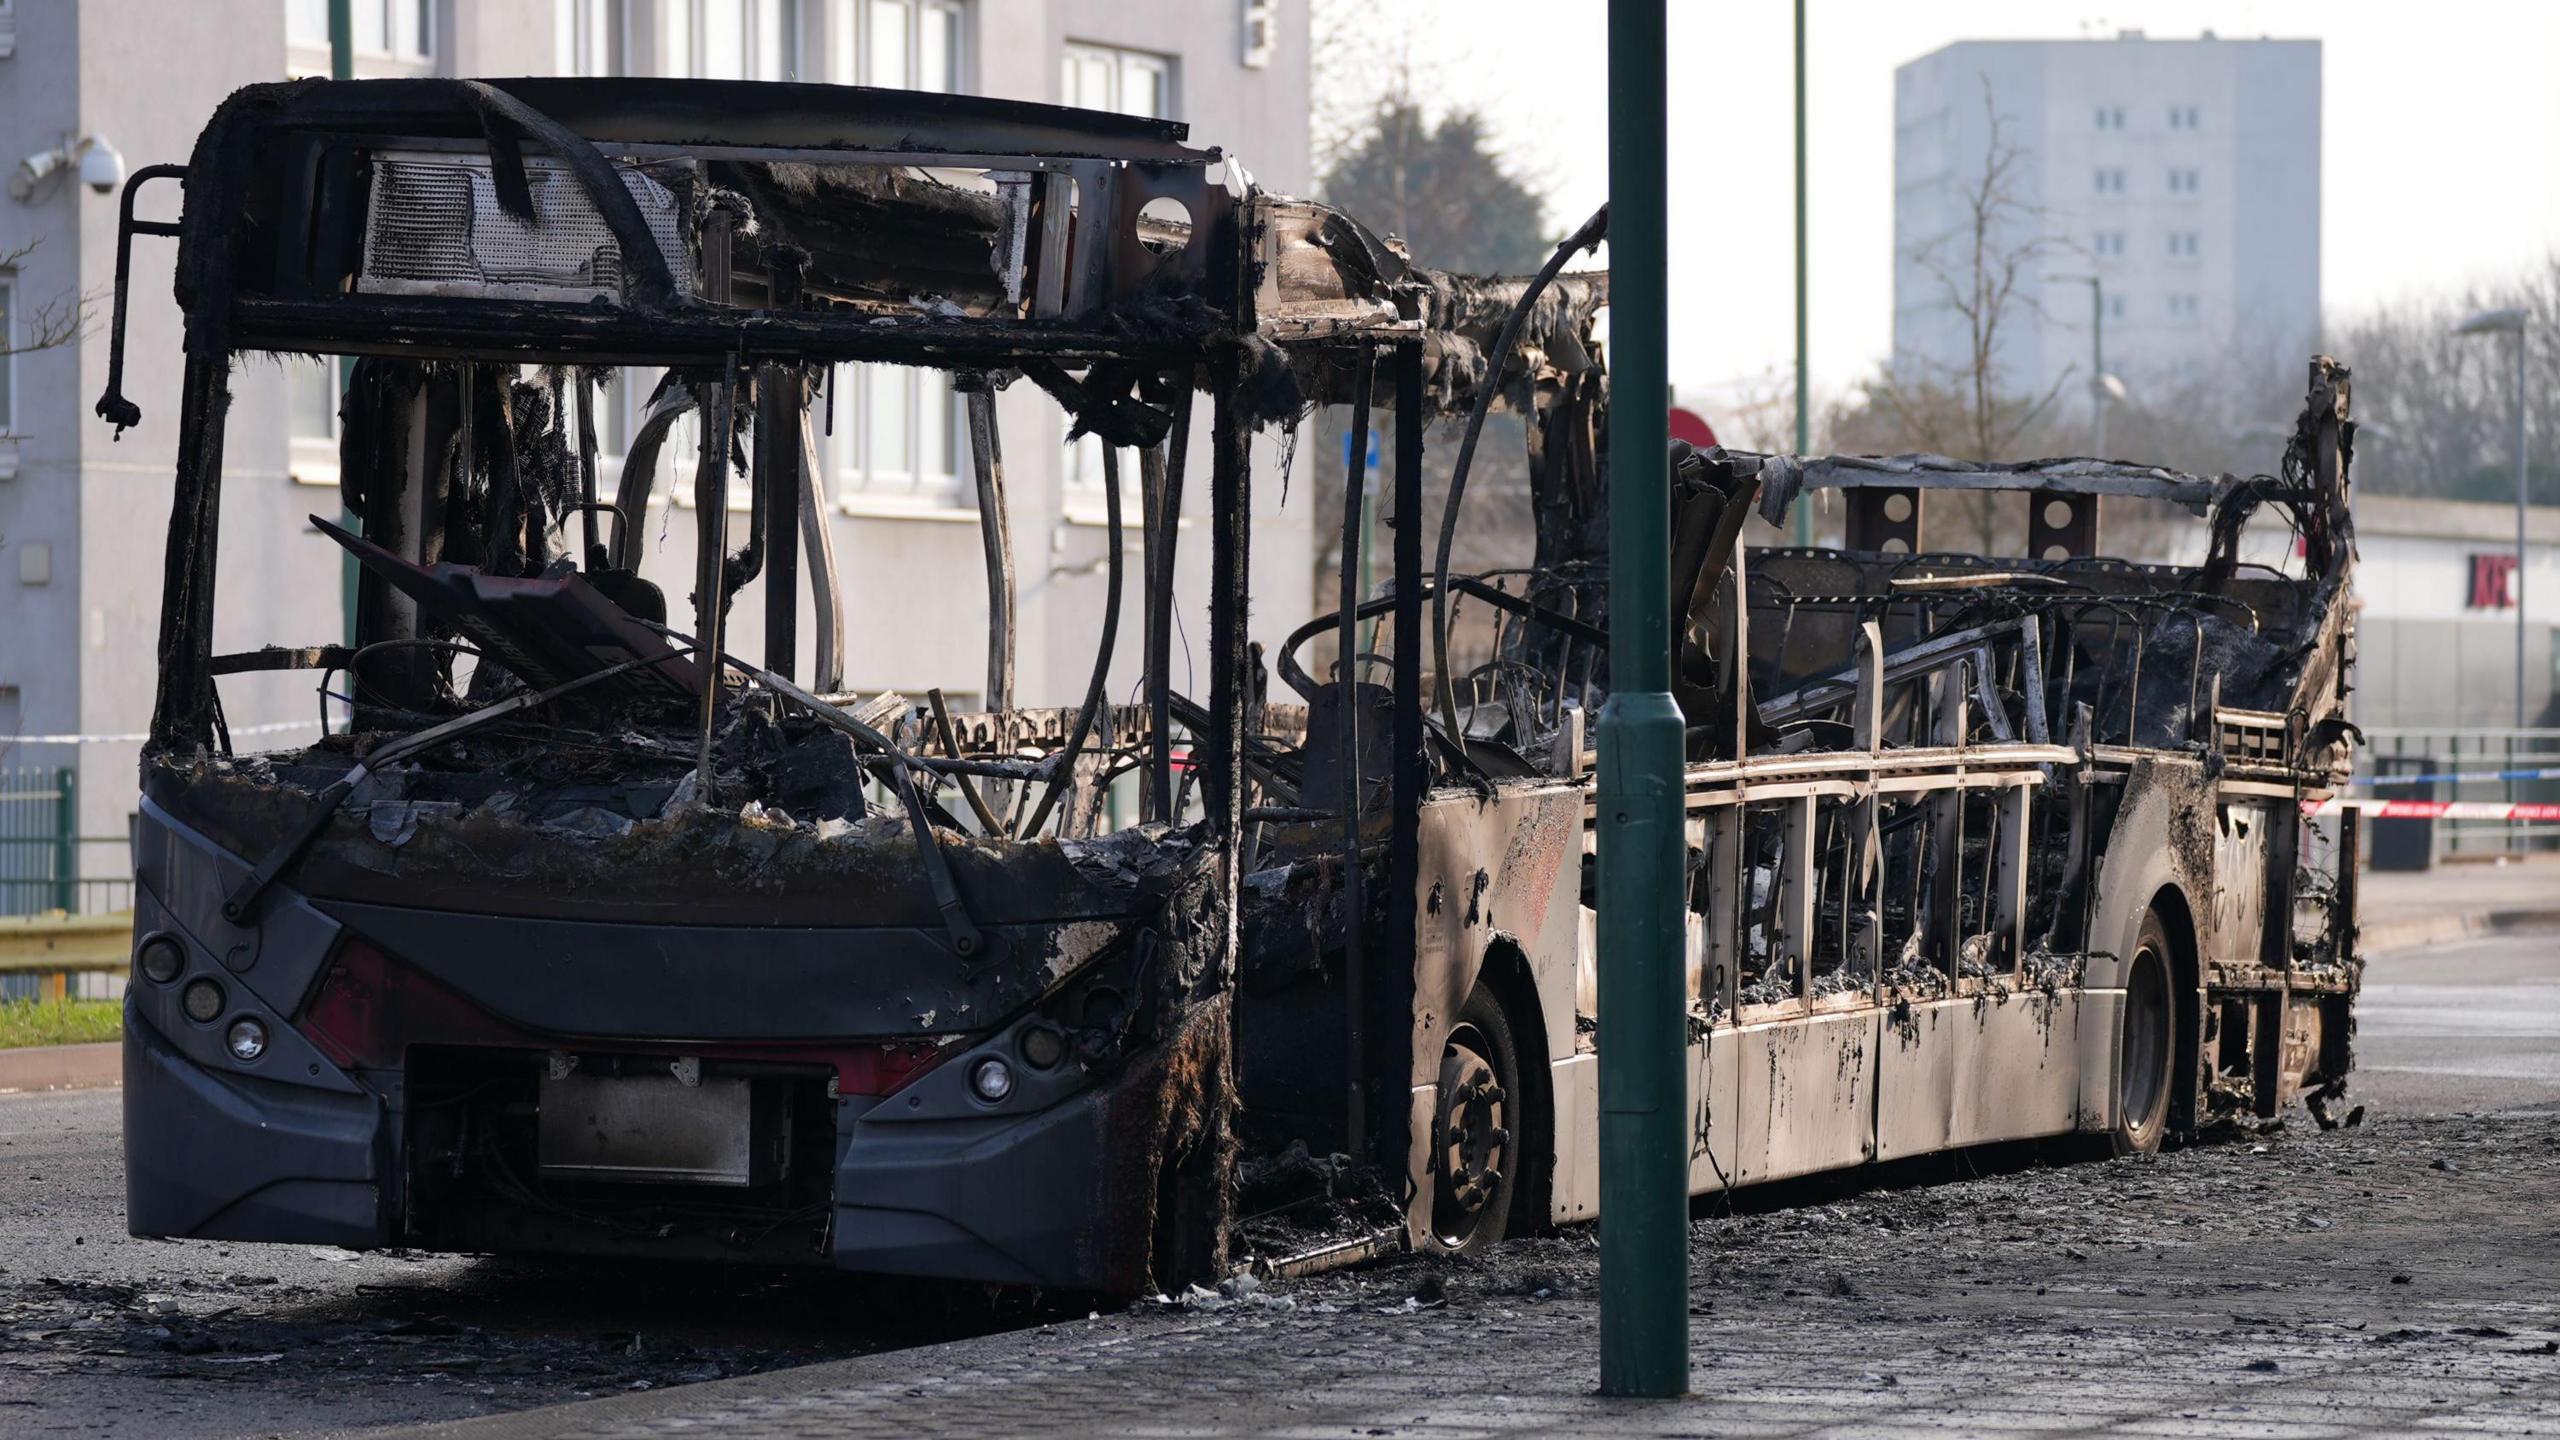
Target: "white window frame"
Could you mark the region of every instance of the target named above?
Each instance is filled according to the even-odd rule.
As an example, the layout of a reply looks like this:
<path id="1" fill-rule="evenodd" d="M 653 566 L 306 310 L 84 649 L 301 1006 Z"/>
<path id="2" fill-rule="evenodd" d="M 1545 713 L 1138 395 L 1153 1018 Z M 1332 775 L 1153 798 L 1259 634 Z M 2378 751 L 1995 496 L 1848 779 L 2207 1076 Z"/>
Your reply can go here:
<path id="1" fill-rule="evenodd" d="M 554 71 L 565 77 L 603 77 L 629 74 L 631 67 L 629 8 L 626 0 L 556 0 Z"/>
<path id="2" fill-rule="evenodd" d="M 737 76 L 710 76 L 704 66 L 710 22 L 705 0 L 661 0 L 657 68 L 661 75 L 676 78 L 717 78 L 776 81 L 802 78 L 803 63 L 799 16 L 801 0 L 737 0 L 742 30 L 738 38 L 745 74 Z M 764 34 L 769 25 L 779 45 L 775 74 L 760 73 Z"/>
<path id="3" fill-rule="evenodd" d="M 834 434 L 822 437 L 840 510 L 856 514 L 976 515 L 974 476 L 962 406 L 946 372 L 925 367 L 848 363 L 836 366 L 830 378 L 831 391 L 820 403 L 832 406 Z M 873 467 L 867 448 L 870 442 L 868 417 L 882 386 L 895 386 L 907 440 L 903 463 Z M 942 437 L 942 471 L 919 471 L 924 455 L 923 437 L 938 426 Z"/>
<path id="4" fill-rule="evenodd" d="M 2098 166 L 2094 172 L 2094 192 L 2103 195 L 2123 195 L 2126 189 L 2124 168 L 2120 166 Z"/>
<path id="5" fill-rule="evenodd" d="M 833 0 L 830 15 L 830 80 L 846 85 L 874 85 L 869 69 L 880 44 L 874 27 L 875 5 L 893 5 L 905 12 L 903 52 L 898 68 L 902 81 L 899 85 L 875 87 L 907 89 L 928 93 L 966 93 L 969 89 L 974 46 L 971 7 L 962 0 Z M 930 21 L 948 36 L 945 74 L 938 77 L 925 76 L 924 43 Z"/>
<path id="6" fill-rule="evenodd" d="M 339 484 L 342 387 L 336 382 L 341 361 L 335 356 L 292 355 L 283 358 L 284 395 L 289 474 L 296 484 L 333 487 Z M 315 366 L 331 402 L 326 407 L 326 435 L 302 435 L 294 432 L 296 397 L 292 387 L 309 382 L 308 374 Z"/>
<path id="7" fill-rule="evenodd" d="M 1167 120 L 1178 117 L 1180 110 L 1178 57 L 1161 53 L 1088 41 L 1067 41 L 1061 50 L 1059 104 Z M 1100 62 L 1109 68 L 1109 93 L 1099 105 L 1090 98 L 1074 94 L 1079 62 Z M 1131 72 L 1152 74 L 1162 101 L 1161 113 L 1129 109 L 1125 92 Z"/>
<path id="8" fill-rule="evenodd" d="M 438 57 L 437 39 L 441 18 L 439 0 L 352 0 L 354 52 L 358 58 L 390 61 L 409 66 L 431 66 Z M 305 0 L 286 0 L 287 41 L 290 49 L 329 53 L 325 3 L 316 8 L 322 27 L 317 33 L 297 32 L 295 19 Z M 404 45 L 403 27 L 394 28 L 395 8 L 404 9 L 410 5 L 416 6 L 418 45 L 413 49 Z M 382 43 L 371 43 L 366 35 L 362 17 L 369 14 L 375 20 Z"/>

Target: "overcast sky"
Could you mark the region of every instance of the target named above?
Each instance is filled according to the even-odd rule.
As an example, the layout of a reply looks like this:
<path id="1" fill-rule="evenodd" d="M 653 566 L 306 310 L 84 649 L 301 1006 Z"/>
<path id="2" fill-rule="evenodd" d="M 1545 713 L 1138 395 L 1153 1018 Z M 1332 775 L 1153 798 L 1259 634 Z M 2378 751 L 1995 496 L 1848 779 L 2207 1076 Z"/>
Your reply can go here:
<path id="1" fill-rule="evenodd" d="M 1854 380 L 1890 350 L 1892 77 L 1895 67 L 1953 40 L 2104 37 L 2135 27 L 2154 37 L 2320 38 L 2323 49 L 2323 305 L 2333 317 L 2511 272 L 2560 248 L 2560 4 L 2541 0 L 2142 0 L 1809 0 L 1811 323 L 1816 394 Z M 1671 0 L 1672 375 L 1682 388 L 1721 387 L 1792 366 L 1792 8 L 1788 0 Z M 1408 24 L 1417 89 L 1484 110 L 1510 157 L 1549 187 L 1552 227 L 1561 234 L 1606 199 L 1604 49 L 1599 0 L 1373 0 Z"/>

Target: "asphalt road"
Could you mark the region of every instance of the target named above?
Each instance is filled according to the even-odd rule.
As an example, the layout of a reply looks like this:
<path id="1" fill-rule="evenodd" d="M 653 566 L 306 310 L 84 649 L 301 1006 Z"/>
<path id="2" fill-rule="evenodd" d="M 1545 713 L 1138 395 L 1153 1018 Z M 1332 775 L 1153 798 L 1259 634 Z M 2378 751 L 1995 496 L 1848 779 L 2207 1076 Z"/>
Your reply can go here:
<path id="1" fill-rule="evenodd" d="M 2560 930 L 2511 934 L 2372 958 L 2358 1006 L 2356 1095 L 2402 1114 L 2434 1114 L 2475 1110 L 2560 1108 Z"/>
<path id="2" fill-rule="evenodd" d="M 450 1419 L 759 1372 L 1057 1319 L 967 1296 L 884 1287 L 834 1276 L 595 1264 L 541 1264 L 284 1247 L 134 1240 L 123 1235 L 119 1092 L 0 1097 L 0 1436 L 319 1435 L 393 1423 Z M 2517 1144 L 2547 1148 L 2548 1115 L 2560 1111 L 2560 933 L 2503 937 L 2373 959 L 2360 1012 L 2359 1071 L 2352 1098 L 2372 1116 L 2350 1154 L 2331 1155 L 2300 1120 L 2247 1180 L 2246 1156 L 2200 1155 L 2175 1191 L 2206 1222 L 2228 1208 L 2262 1204 L 2279 1161 L 2306 1181 L 2340 1163 L 2428 1165 L 2441 1145 L 2464 1145 L 2458 1177 L 2502 1166 Z M 2084 1166 L 1999 1177 L 1999 1209 L 2077 1213 L 2086 1193 L 2121 1185 Z M 1571 1287 L 1588 1234 L 1528 1243 L 1517 1259 Z M 1890 1226 L 1927 1221 L 1899 1213 L 1960 1205 L 1955 1189 L 1872 1199 Z M 2492 1267 L 2462 1264 L 2445 1271 L 2446 1289 L 2500 1285 Z M 2526 1122 L 2431 1127 L 2424 1117 L 2483 1112 Z M 1786 1241 L 1822 1264 L 1820 1238 L 1788 1227 Z M 1854 1257 L 1881 1278 L 1900 1251 Z M 2430 1191 L 2404 1189 L 2424 1221 Z M 1409 1283 L 1387 1274 L 1352 1286 Z M 1755 1232 L 1740 1254 L 1768 1244 Z"/>

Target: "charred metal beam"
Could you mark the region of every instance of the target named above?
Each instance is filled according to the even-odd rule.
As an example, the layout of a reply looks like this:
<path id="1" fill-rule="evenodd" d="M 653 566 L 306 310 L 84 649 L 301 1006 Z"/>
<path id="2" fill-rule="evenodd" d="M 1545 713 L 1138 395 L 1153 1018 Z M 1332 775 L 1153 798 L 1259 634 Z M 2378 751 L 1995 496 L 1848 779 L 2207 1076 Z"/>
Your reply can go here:
<path id="1" fill-rule="evenodd" d="M 164 564 L 164 588 L 159 642 L 160 684 L 150 733 L 152 750 L 211 746 L 219 721 L 219 705 L 210 670 L 216 556 L 221 502 L 223 441 L 229 399 L 227 355 L 199 356 L 190 351 L 185 363 L 170 526 Z"/>
<path id="2" fill-rule="evenodd" d="M 763 524 L 768 555 L 765 579 L 765 648 L 767 668 L 790 679 L 796 676 L 797 624 L 804 478 L 802 436 L 806 384 L 800 367 L 764 366 L 758 384 L 755 464 L 765 473 Z"/>
<path id="3" fill-rule="evenodd" d="M 1187 367 L 1175 387 L 1173 423 L 1162 451 L 1164 461 L 1159 490 L 1148 519 L 1152 539 L 1146 554 L 1149 571 L 1149 593 L 1156 607 L 1147 640 L 1146 690 L 1151 726 L 1147 793 L 1153 819 L 1166 822 L 1179 820 L 1171 763 L 1171 609 L 1175 594 L 1175 578 L 1193 402 Z"/>
<path id="4" fill-rule="evenodd" d="M 1119 447 L 1106 445 L 1103 451 L 1104 488 L 1108 530 L 1106 562 L 1107 584 L 1102 626 L 1094 666 L 1077 720 L 1065 746 L 1051 762 L 1051 780 L 1023 830 L 1025 835 L 1037 835 L 1062 794 L 1071 793 L 1077 785 L 1076 764 L 1106 698 L 1108 678 L 1120 621 L 1124 541 Z M 1060 828 L 1071 831 L 1075 828 L 1068 823 Z"/>
<path id="5" fill-rule="evenodd" d="M 811 589 L 816 628 L 813 679 L 818 690 L 830 693 L 842 687 L 845 637 L 844 594 L 835 551 L 825 480 L 825 470 L 811 418 L 804 407 L 799 426 L 803 483 L 800 493 L 800 526 L 811 564 Z"/>
<path id="6" fill-rule="evenodd" d="M 720 653 L 727 609 L 724 581 L 727 567 L 726 538 L 731 435 L 738 377 L 734 359 L 721 381 L 698 394 L 698 405 L 705 418 L 695 477 L 697 547 L 694 603 L 696 624 L 705 654 Z M 717 710 L 722 674 L 719 663 L 704 665 L 698 736 L 698 797 L 706 807 L 714 802 L 716 781 L 714 758 Z"/>
<path id="7" fill-rule="evenodd" d="M 1250 458 L 1252 417 L 1242 383 L 1245 357 L 1237 347 L 1223 347 L 1212 360 L 1211 590 L 1210 605 L 1211 733 L 1203 738 L 1206 817 L 1221 836 L 1229 872 L 1223 881 L 1230 906 L 1234 898 L 1244 792 L 1242 760 L 1246 741 L 1246 710 L 1254 691 L 1247 622 L 1249 598 L 1249 548 L 1252 528 Z"/>
<path id="8" fill-rule="evenodd" d="M 999 429 L 991 378 L 979 374 L 966 389 L 966 411 L 972 452 L 988 597 L 988 647 L 985 709 L 1000 713 L 1012 707 L 1014 693 L 1016 580 L 1011 548 Z"/>
<path id="9" fill-rule="evenodd" d="M 1392 769 L 1388 862 L 1388 925 L 1383 963 L 1372 968 L 1369 991 L 1353 1001 L 1366 1007 L 1365 1027 L 1372 1040 L 1369 1077 L 1371 1157 L 1399 1166 L 1409 1147 L 1413 993 L 1419 949 L 1420 819 L 1427 787 L 1422 671 L 1426 649 L 1423 597 L 1426 580 L 1422 537 L 1423 434 L 1428 418 L 1421 345 L 1408 341 L 1394 348 L 1395 420 L 1393 582 Z"/>
<path id="10" fill-rule="evenodd" d="M 1336 723 L 1342 780 L 1340 806 L 1345 990 L 1353 1002 L 1346 1006 L 1347 1027 L 1346 1102 L 1347 1152 L 1356 1157 L 1366 1157 L 1367 1125 L 1365 1035 L 1362 999 L 1366 992 L 1364 941 L 1366 915 L 1362 853 L 1363 814 L 1366 808 L 1360 765 L 1357 611 L 1360 602 L 1358 568 L 1377 353 L 1374 347 L 1362 346 L 1355 377 L 1338 569 L 1339 613 L 1336 674 L 1339 711 Z"/>

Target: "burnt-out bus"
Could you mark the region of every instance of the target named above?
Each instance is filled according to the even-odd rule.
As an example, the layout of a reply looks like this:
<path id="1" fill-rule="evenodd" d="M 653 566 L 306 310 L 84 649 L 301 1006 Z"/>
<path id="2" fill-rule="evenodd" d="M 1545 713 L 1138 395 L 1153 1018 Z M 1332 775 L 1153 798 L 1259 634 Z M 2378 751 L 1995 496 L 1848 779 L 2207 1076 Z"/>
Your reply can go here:
<path id="1" fill-rule="evenodd" d="M 120 239 L 174 233 L 186 339 L 155 710 L 142 769 L 125 1090 L 129 1225 L 139 1235 L 785 1263 L 1130 1295 L 1255 1261 L 1283 1272 L 1391 1249 L 1463 1249 L 1597 1212 L 1591 718 L 1607 698 L 1605 275 L 1562 268 L 1604 231 L 1597 217 L 1536 277 L 1481 279 L 1432 271 L 1346 214 L 1266 192 L 1176 124 L 982 99 L 729 82 L 395 80 L 253 87 L 225 102 L 187 163 L 136 174 Z M 2323 361 L 2279 475 L 2212 479 L 2089 460 L 2011 466 L 1677 451 L 1671 513 L 1678 698 L 1689 722 L 1693 1175 L 1699 1191 L 1995 1140 L 2078 1134 L 2119 1151 L 2343 1086 L 2354 975 L 2354 822 L 2303 819 L 2342 777 L 2351 633 L 2346 372 Z M 825 376 L 848 362 L 933 367 L 963 396 L 985 561 L 983 614 L 952 605 L 951 645 L 988 661 L 977 705 L 917 704 L 868 684 L 823 515 Z M 223 530 L 224 421 L 233 370 L 257 354 L 326 355 L 339 365 L 342 507 L 313 519 L 351 561 L 352 618 L 227 654 L 214 644 L 217 578 L 278 538 Z M 1107 458 L 1108 598 L 1079 704 L 1012 705 L 1014 579 L 993 391 L 1044 391 Z M 1252 435 L 1328 407 L 1393 436 L 1389 578 L 1262 653 L 1250 640 Z M 1474 440 L 1494 407 L 1525 416 L 1535 552 L 1497 574 L 1449 570 Z M 317 744 L 251 755 L 231 745 L 223 690 L 297 672 L 333 707 Z M 2185 507 L 2205 522 L 2198 564 L 2138 566 L 2098 552 L 2101 504 Z M 1923 512 L 1953 493 L 2023 512 L 2025 555 L 1926 551 Z M 1745 519 L 1834 491 L 1849 522 L 1840 549 L 1748 549 Z M 689 594 L 639 573 L 660 487 L 693 496 Z M 1206 664 L 1174 664 L 1173 569 L 1184 546 L 1207 547 Z M 596 385 L 612 369 L 659 372 L 614 467 L 596 444 Z M 1436 538 L 1424 533 L 1426 431 L 1466 419 Z M 1136 704 L 1106 686 L 1125 593 L 1144 648 Z M 2252 519 L 2301 537 L 2281 566 L 2244 559 Z M 178 223 L 136 221 L 134 190 L 177 181 Z M 759 655 L 724 640 L 740 602 L 762 608 Z M 1365 507 L 1358 466 L 1337 483 L 1347 547 Z M 100 415 L 138 424 L 116 361 Z"/>

